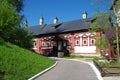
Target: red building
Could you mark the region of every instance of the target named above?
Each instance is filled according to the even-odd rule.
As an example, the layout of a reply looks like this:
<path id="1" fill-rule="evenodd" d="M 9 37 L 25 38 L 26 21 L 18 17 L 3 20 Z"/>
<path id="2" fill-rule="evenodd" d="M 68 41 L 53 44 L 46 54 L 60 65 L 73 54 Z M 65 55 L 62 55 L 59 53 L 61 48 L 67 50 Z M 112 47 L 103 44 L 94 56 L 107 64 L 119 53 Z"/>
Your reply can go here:
<path id="1" fill-rule="evenodd" d="M 82 19 L 76 20 L 65 22 L 59 23 L 58 21 L 58 17 L 54 18 L 54 23 L 52 24 L 44 24 L 44 20 L 42 16 L 40 19 L 40 25 L 29 27 L 31 33 L 35 36 L 35 40 L 34 45 L 32 49 L 36 52 L 40 54 L 47 54 L 55 56 L 59 55 L 57 54 L 59 53 L 63 53 L 65 55 L 71 54 L 76 55 L 85 55 L 100 56 L 102 51 L 95 46 L 96 40 L 96 39 L 101 37 L 102 33 L 102 31 L 99 31 L 91 33 L 87 30 L 90 28 L 90 25 L 93 20 L 94 19 L 88 18 L 87 19 L 87 14 L 85 11 L 82 16 L 84 18 Z"/>

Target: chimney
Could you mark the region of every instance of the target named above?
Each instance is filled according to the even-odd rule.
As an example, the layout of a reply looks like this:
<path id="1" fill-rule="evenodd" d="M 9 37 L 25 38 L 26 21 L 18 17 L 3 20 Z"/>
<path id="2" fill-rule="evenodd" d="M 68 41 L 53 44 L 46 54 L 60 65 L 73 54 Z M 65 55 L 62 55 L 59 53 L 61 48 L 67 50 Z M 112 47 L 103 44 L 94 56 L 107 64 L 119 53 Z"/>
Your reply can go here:
<path id="1" fill-rule="evenodd" d="M 82 13 L 82 17 L 83 19 L 87 19 L 87 12 L 85 11 Z"/>
<path id="2" fill-rule="evenodd" d="M 56 24 L 58 23 L 58 19 L 59 18 L 55 17 L 53 23 Z"/>
<path id="3" fill-rule="evenodd" d="M 43 25 L 44 23 L 44 19 L 42 15 L 40 18 L 40 23 L 38 24 Z"/>

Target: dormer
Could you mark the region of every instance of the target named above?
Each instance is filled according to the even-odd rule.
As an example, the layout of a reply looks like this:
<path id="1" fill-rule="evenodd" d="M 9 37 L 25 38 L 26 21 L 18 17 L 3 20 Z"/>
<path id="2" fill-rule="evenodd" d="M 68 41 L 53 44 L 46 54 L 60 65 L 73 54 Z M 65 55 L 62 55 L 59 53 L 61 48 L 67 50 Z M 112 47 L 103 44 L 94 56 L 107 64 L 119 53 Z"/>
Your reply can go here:
<path id="1" fill-rule="evenodd" d="M 54 24 L 57 24 L 58 22 L 58 18 L 56 16 L 53 21 Z"/>
<path id="2" fill-rule="evenodd" d="M 40 18 L 40 23 L 38 24 L 43 25 L 44 23 L 44 19 L 42 15 Z"/>
<path id="3" fill-rule="evenodd" d="M 83 19 L 87 19 L 87 12 L 85 11 L 82 13 L 82 17 Z"/>

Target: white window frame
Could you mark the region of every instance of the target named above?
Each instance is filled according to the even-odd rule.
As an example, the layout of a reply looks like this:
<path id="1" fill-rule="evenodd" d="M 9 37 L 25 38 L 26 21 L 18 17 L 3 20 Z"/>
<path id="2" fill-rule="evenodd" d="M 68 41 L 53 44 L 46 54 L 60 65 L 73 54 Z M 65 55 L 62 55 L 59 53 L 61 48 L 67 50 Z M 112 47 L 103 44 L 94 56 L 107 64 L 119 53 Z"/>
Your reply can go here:
<path id="1" fill-rule="evenodd" d="M 37 39 L 34 39 L 33 45 L 33 49 L 37 49 Z"/>

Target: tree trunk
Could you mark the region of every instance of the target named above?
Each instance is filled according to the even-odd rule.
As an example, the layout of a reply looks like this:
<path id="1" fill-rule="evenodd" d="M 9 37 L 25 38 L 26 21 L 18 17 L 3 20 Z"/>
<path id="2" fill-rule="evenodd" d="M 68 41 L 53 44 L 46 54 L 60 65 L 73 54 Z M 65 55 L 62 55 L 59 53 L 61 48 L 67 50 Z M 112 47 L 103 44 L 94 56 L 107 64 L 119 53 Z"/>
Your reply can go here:
<path id="1" fill-rule="evenodd" d="M 116 51 L 117 53 L 117 59 L 120 64 L 120 60 L 119 47 L 119 35 L 118 30 L 118 26 L 116 26 L 116 35 L 117 47 Z"/>
<path id="2" fill-rule="evenodd" d="M 118 23 L 117 21 L 116 21 L 116 37 L 117 47 L 116 51 L 117 55 L 117 59 L 120 64 L 120 59 L 119 46 L 119 34 L 118 30 L 119 32 L 118 28 L 119 30 Z M 119 20 L 118 19 L 118 15 L 116 11 L 116 6 L 114 4 L 113 6 L 114 13 L 116 17 L 116 20 Z"/>

